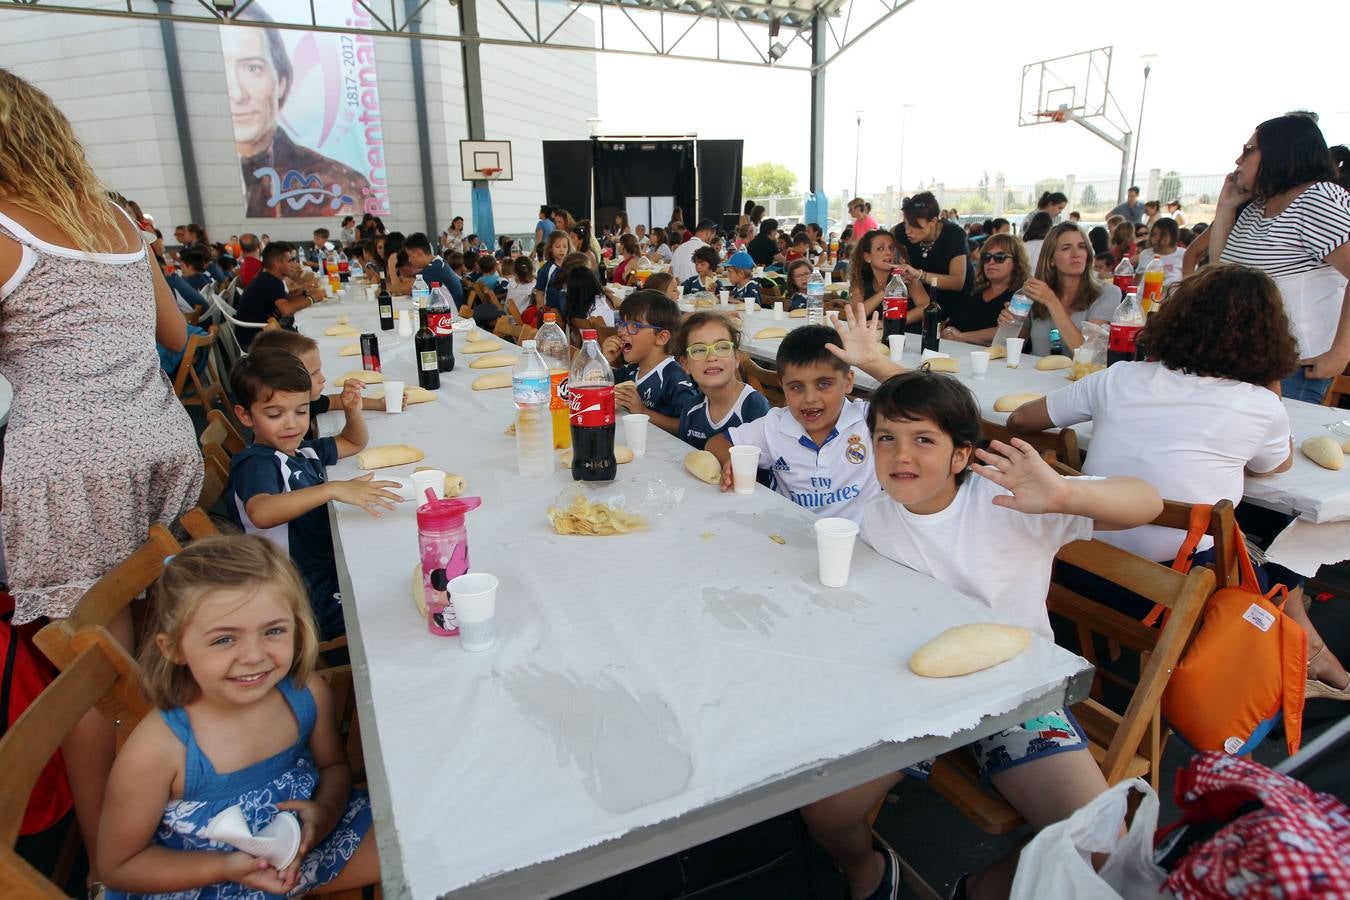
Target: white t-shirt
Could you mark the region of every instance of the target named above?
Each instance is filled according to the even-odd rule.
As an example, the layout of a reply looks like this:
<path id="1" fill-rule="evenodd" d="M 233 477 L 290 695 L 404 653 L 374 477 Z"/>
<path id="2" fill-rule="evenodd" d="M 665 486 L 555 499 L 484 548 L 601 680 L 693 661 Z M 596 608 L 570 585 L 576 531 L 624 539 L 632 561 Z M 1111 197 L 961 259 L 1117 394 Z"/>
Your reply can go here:
<path id="1" fill-rule="evenodd" d="M 1164 270 L 1164 285 L 1170 285 L 1181 280 L 1185 249 L 1179 248 L 1170 253 L 1160 256 Z M 1143 272 L 1155 255 L 1151 247 L 1140 251 L 1138 270 L 1141 281 Z"/>
<path id="2" fill-rule="evenodd" d="M 1023 626 L 1053 642 L 1046 603 L 1055 554 L 1065 544 L 1092 537 L 1092 520 L 1081 516 L 1058 514 L 1030 515 L 993 504 L 993 497 L 1010 492 L 973 473 L 968 473 L 952 503 L 945 509 L 929 515 L 916 515 L 884 494 L 866 504 L 860 536 L 880 554 L 927 575 L 989 606 L 997 623 Z"/>
<path id="3" fill-rule="evenodd" d="M 614 327 L 616 310 L 613 308 L 605 297 L 601 295 L 597 295 L 594 299 L 591 309 L 589 313 L 589 317 L 598 317 L 602 319 L 607 327 Z"/>
<path id="4" fill-rule="evenodd" d="M 1324 261 L 1329 254 L 1350 240 L 1350 192 L 1331 182 L 1318 182 L 1305 189 L 1281 214 L 1266 219 L 1263 200 L 1254 201 L 1237 217 L 1221 255 L 1221 260 L 1261 268 L 1277 282 L 1301 359 L 1309 359 L 1328 351 L 1335 336 L 1348 279 Z"/>
<path id="5" fill-rule="evenodd" d="M 867 402 L 845 399 L 838 421 L 822 445 L 817 447 L 787 407 L 770 409 L 764 417 L 729 429 L 725 434 L 734 446 L 752 445 L 760 447 L 759 467 L 771 470 L 775 480 L 775 491 L 818 516 L 837 516 L 861 522 L 863 504 L 882 492 L 875 475 L 869 428 L 866 424 Z"/>
<path id="6" fill-rule="evenodd" d="M 1101 476 L 1135 476 L 1153 485 L 1165 499 L 1191 503 L 1215 503 L 1224 498 L 1237 503 L 1243 495 L 1245 466 L 1262 473 L 1278 467 L 1290 454 L 1290 420 L 1281 400 L 1269 389 L 1231 380 L 1186 374 L 1153 362 L 1121 362 L 1046 396 L 1049 418 L 1058 428 L 1093 420 L 1093 441 L 1083 472 Z M 1183 531 L 1143 525 L 1129 530 L 1097 533 L 1096 538 L 1151 560 L 1171 563 L 1184 537 Z M 1201 550 L 1213 544 L 1205 537 Z"/>
<path id="7" fill-rule="evenodd" d="M 708 245 L 696 236 L 691 239 L 680 244 L 672 253 L 667 245 L 661 245 L 667 252 L 661 256 L 670 262 L 672 274 L 677 282 L 681 284 L 689 278 L 695 276 L 697 272 L 692 257 L 696 249 Z"/>
<path id="8" fill-rule="evenodd" d="M 507 299 L 516 303 L 518 309 L 523 311 L 528 305 L 532 305 L 535 281 L 531 280 L 518 283 L 512 275 L 507 282 Z"/>

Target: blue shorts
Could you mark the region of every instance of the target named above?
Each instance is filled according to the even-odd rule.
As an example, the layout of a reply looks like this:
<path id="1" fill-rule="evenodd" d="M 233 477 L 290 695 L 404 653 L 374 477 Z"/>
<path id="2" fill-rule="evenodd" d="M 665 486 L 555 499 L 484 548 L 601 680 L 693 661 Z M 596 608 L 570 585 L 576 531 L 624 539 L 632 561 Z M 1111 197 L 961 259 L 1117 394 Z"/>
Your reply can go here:
<path id="1" fill-rule="evenodd" d="M 1024 763 L 1051 756 L 1063 752 L 1089 749 L 1088 739 L 1069 709 L 1058 709 L 967 745 L 975 759 L 981 778 L 985 780 Z M 930 774 L 933 760 L 929 759 L 904 769 L 904 774 L 926 780 Z"/>

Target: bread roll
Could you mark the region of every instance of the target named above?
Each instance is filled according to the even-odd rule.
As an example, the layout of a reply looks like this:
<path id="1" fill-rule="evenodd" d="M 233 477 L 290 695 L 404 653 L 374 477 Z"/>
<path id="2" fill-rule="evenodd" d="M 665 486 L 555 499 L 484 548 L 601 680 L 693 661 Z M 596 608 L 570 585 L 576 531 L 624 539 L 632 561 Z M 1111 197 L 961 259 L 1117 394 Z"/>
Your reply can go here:
<path id="1" fill-rule="evenodd" d="M 1011 412 L 1023 404 L 1030 401 L 1039 399 L 1045 395 L 1039 393 L 1016 393 L 999 397 L 995 402 L 994 409 L 997 412 Z"/>
<path id="2" fill-rule="evenodd" d="M 501 368 L 515 365 L 518 360 L 516 356 L 508 354 L 494 354 L 477 358 L 470 363 L 470 367 L 475 369 L 494 368 Z"/>
<path id="3" fill-rule="evenodd" d="M 466 490 L 466 479 L 462 476 L 457 475 L 450 473 L 446 473 L 443 485 L 443 497 L 448 498 L 460 496 Z M 431 470 L 433 467 L 418 466 L 414 470 L 414 472 Z"/>
<path id="4" fill-rule="evenodd" d="M 409 385 L 404 388 L 405 399 L 405 403 L 409 405 L 428 402 L 434 402 L 437 398 L 437 392 L 423 388 L 417 385 Z"/>
<path id="5" fill-rule="evenodd" d="M 1050 371 L 1066 369 L 1072 367 L 1073 363 L 1072 358 L 1062 355 L 1051 355 L 1039 359 L 1036 364 L 1036 369 L 1042 371 Z"/>
<path id="6" fill-rule="evenodd" d="M 720 484 L 722 479 L 722 466 L 715 455 L 705 450 L 695 450 L 689 452 L 684 458 L 684 466 L 689 473 L 703 482 L 714 485 Z"/>
<path id="7" fill-rule="evenodd" d="M 990 623 L 974 623 L 950 628 L 916 650 L 909 660 L 909 667 L 915 674 L 925 677 L 953 677 L 979 671 L 1009 660 L 1021 653 L 1030 644 L 1031 634 L 1026 628 Z"/>
<path id="8" fill-rule="evenodd" d="M 791 318 L 807 318 L 808 311 L 804 308 L 789 310 L 788 315 Z"/>
<path id="9" fill-rule="evenodd" d="M 339 324 L 328 327 L 324 332 L 326 336 L 344 336 L 357 335 L 360 333 L 357 329 L 345 324 Z"/>
<path id="10" fill-rule="evenodd" d="M 339 352 L 339 356 L 357 356 L 361 355 L 361 350 L 359 344 L 350 344 L 342 347 Z"/>
<path id="11" fill-rule="evenodd" d="M 488 340 L 476 340 L 467 342 L 460 350 L 461 353 L 472 355 L 490 352 L 499 349 L 502 345 L 500 341 Z"/>
<path id="12" fill-rule="evenodd" d="M 347 325 L 349 322 L 349 317 L 344 313 L 338 315 L 336 321 L 338 325 Z"/>
<path id="13" fill-rule="evenodd" d="M 367 470 L 398 466 L 418 462 L 424 458 L 424 453 L 417 448 L 404 444 L 392 444 L 367 449 L 357 454 L 357 464 L 360 469 Z"/>
<path id="14" fill-rule="evenodd" d="M 472 390 L 479 391 L 506 388 L 512 387 L 512 380 L 510 372 L 501 372 L 481 376 L 474 381 L 471 386 Z"/>
<path id="15" fill-rule="evenodd" d="M 1329 435 L 1324 435 L 1306 439 L 1301 446 L 1302 453 L 1318 465 L 1331 470 L 1340 470 L 1344 465 L 1344 451 L 1341 444 L 1333 437 Z"/>
<path id="16" fill-rule="evenodd" d="M 488 339 L 484 332 L 475 327 L 471 327 L 465 334 L 467 344 L 486 340 Z"/>
<path id="17" fill-rule="evenodd" d="M 763 340 L 780 339 L 786 336 L 787 331 L 780 327 L 768 327 L 761 330 L 754 335 L 754 339 L 759 340 Z"/>
<path id="18" fill-rule="evenodd" d="M 624 464 L 632 462 L 634 455 L 630 448 L 619 444 L 615 444 L 614 449 L 615 458 L 618 464 Z M 560 465 L 564 467 L 571 467 L 573 460 L 573 450 L 569 448 L 560 452 L 559 457 Z"/>
<path id="19" fill-rule="evenodd" d="M 959 373 L 960 369 L 960 364 L 959 360 L 949 357 L 937 357 L 924 361 L 928 366 L 930 371 L 951 374 Z"/>
<path id="20" fill-rule="evenodd" d="M 1005 344 L 998 344 L 990 347 L 988 352 L 991 360 L 1002 359 L 1006 358 L 1007 353 Z"/>
<path id="21" fill-rule="evenodd" d="M 382 373 L 368 370 L 357 370 L 346 374 L 337 379 L 335 383 L 336 387 L 341 387 L 349 380 L 361 381 L 365 384 L 374 384 L 383 383 L 384 377 Z"/>

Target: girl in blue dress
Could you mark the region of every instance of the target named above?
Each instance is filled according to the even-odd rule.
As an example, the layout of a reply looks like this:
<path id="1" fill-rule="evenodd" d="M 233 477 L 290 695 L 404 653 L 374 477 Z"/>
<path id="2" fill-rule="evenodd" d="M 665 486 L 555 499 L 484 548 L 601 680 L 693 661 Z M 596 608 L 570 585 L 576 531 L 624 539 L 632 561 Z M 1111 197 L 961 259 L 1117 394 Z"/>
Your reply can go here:
<path id="1" fill-rule="evenodd" d="M 248 536 L 221 536 L 195 542 L 169 562 L 158 585 L 150 638 L 143 647 L 140 660 L 143 689 L 160 710 L 140 722 L 118 755 L 110 777 L 100 828 L 99 871 L 112 896 L 165 896 L 175 898 L 266 898 L 351 888 L 379 881 L 371 808 L 364 792 L 353 790 L 326 682 L 314 674 L 317 639 L 304 587 L 286 555 L 266 539 Z M 297 816 L 301 832 L 299 851 L 284 869 L 202 835 L 207 823 L 220 812 L 238 804 L 255 835 L 281 813 Z"/>

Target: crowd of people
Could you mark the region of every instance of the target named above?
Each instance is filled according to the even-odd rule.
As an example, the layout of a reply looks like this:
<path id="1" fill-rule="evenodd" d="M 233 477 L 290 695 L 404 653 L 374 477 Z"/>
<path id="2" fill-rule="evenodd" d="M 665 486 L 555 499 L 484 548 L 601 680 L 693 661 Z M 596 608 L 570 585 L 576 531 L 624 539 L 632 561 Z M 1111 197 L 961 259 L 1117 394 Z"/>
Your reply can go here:
<path id="1" fill-rule="evenodd" d="M 325 283 L 309 266 L 337 253 L 350 271 L 404 294 L 418 277 L 449 292 L 462 313 L 490 330 L 501 318 L 610 327 L 602 349 L 616 369 L 615 404 L 718 459 L 729 490 L 733 446 L 759 447 L 762 482 L 811 514 L 852 518 L 876 552 L 986 604 L 996 618 L 1054 639 L 1044 599 L 1058 548 L 1089 537 L 1169 565 L 1183 534 L 1152 526 L 1165 498 L 1196 503 L 1242 500 L 1244 479 L 1283 472 L 1294 460 L 1289 415 L 1280 395 L 1316 403 L 1350 363 L 1350 205 L 1345 148 L 1329 149 L 1314 118 L 1301 112 L 1263 121 L 1241 148 L 1208 229 L 1131 192 L 1103 225 L 1084 230 L 1065 195 L 1047 192 L 1019 230 L 1002 218 L 966 227 L 929 192 L 906 198 L 893 228 L 882 228 L 862 197 L 847 204 L 851 222 L 836 236 L 809 222 L 786 229 L 751 202 L 730 234 L 712 220 L 631 227 L 621 211 L 599 230 L 567 210 L 542 205 L 531 248 L 507 236 L 489 248 L 456 217 L 440 235 L 391 231 L 374 215 L 315 230 L 307 246 L 245 232 L 215 244 L 197 223 L 175 228 L 173 251 L 137 204 L 100 186 L 70 125 L 46 96 L 0 68 L 0 300 L 5 304 L 0 370 L 15 387 L 4 452 L 3 543 L 16 626 L 66 618 L 91 585 L 140 546 L 151 523 L 173 523 L 198 502 L 204 471 L 193 423 L 163 373 L 176 369 L 206 293 L 232 291 L 239 320 L 283 328 L 237 330 L 247 354 L 229 372 L 230 392 L 250 445 L 232 458 L 226 502 L 242 534 L 195 541 L 165 565 L 139 649 L 128 610 L 109 629 L 139 660 L 141 686 L 160 714 L 147 716 L 117 753 L 110 724 L 91 711 L 67 737 L 65 759 L 93 879 L 129 894 L 178 894 L 224 884 L 221 894 L 335 889 L 378 881 L 369 798 L 352 787 L 325 681 L 314 675 L 319 642 L 340 637 L 345 628 L 326 505 L 332 500 L 380 513 L 399 501 L 388 481 L 330 481 L 325 468 L 367 445 L 366 401 L 355 381 L 328 395 L 317 343 L 287 327 L 296 313 L 325 299 Z M 905 371 L 883 351 L 877 314 L 893 277 L 906 284 L 911 326 L 937 306 L 944 338 L 988 347 L 1014 320 L 1009 303 L 1020 292 L 1033 304 L 1021 332 L 1033 354 L 1073 353 L 1089 324 L 1109 324 L 1123 297 L 1110 278 L 1123 260 L 1144 268 L 1161 259 L 1170 287 L 1138 337 L 1141 354 L 1015 410 L 1007 424 L 1021 434 L 1092 420 L 1095 437 L 1080 480 L 1060 476 L 1024 441 L 983 443 L 979 403 L 959 380 L 925 370 Z M 1108 787 L 1072 712 L 1063 708 L 970 745 L 981 772 L 1035 829 L 1069 816 Z M 775 354 L 781 407 L 741 379 L 742 334 L 731 316 L 680 309 L 685 297 L 723 291 L 741 301 L 802 306 L 814 269 L 848 283 L 842 327 L 809 324 L 787 333 Z M 893 850 L 875 839 L 867 815 L 901 777 L 927 777 L 924 763 L 806 806 L 801 815 L 859 898 L 896 897 L 901 868 Z M 247 854 L 221 852 L 201 834 L 208 819 L 240 799 L 299 814 L 302 862 L 281 872 Z M 1260 575 L 1292 590 L 1286 609 L 1308 637 L 1307 696 L 1350 700 L 1350 676 L 1306 616 L 1297 574 L 1270 565 Z M 960 880 L 953 897 L 1006 897 L 1016 865 L 1014 854 Z M 1288 521 L 1240 505 L 1243 530 L 1267 543 Z M 331 410 L 345 414 L 336 436 L 310 437 L 313 416 Z M 869 398 L 854 397 L 855 369 L 880 382 Z M 1139 597 L 1102 599 L 1133 616 Z"/>

